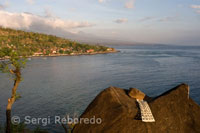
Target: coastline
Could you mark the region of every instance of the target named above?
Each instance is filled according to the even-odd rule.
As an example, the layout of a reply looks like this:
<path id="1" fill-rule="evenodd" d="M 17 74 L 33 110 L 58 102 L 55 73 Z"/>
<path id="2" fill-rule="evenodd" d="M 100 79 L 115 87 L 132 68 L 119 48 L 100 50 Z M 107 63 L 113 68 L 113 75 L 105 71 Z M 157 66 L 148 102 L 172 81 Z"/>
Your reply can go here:
<path id="1" fill-rule="evenodd" d="M 36 55 L 28 56 L 28 58 L 37 57 L 51 57 L 66 56 L 74 56 L 89 55 L 93 55 L 102 54 L 117 53 L 121 51 L 115 50 L 113 51 L 109 51 L 99 52 L 85 53 L 78 53 L 64 54 L 57 54 L 43 55 Z M 9 57 L 5 58 L 0 58 L 0 61 L 9 59 Z"/>

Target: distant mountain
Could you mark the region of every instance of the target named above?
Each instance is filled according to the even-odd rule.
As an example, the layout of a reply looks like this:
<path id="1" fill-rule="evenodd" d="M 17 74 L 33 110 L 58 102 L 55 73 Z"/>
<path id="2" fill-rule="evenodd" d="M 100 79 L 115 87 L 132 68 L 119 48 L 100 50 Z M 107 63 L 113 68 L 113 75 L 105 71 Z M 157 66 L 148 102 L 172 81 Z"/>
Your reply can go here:
<path id="1" fill-rule="evenodd" d="M 29 32 L 36 32 L 41 31 L 38 33 L 48 34 L 57 36 L 68 39 L 68 40 L 75 41 L 82 43 L 92 44 L 92 45 L 96 44 L 101 45 L 141 45 L 139 44 L 145 45 L 149 45 L 149 42 L 148 44 L 146 43 L 132 41 L 128 41 L 120 40 L 116 38 L 117 39 L 111 39 L 107 38 L 107 39 L 96 36 L 92 34 L 90 34 L 83 32 L 79 32 L 75 34 L 74 34 L 70 32 L 68 32 L 62 29 L 53 29 L 53 30 L 50 28 L 51 29 L 45 28 L 36 29 L 38 28 L 34 28 L 30 31 L 26 31 Z"/>

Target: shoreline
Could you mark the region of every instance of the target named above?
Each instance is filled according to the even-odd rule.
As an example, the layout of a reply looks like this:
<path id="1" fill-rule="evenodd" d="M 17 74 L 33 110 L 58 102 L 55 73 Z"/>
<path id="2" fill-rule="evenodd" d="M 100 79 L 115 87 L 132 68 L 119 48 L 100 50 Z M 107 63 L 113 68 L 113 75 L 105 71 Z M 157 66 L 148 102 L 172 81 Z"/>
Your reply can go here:
<path id="1" fill-rule="evenodd" d="M 29 56 L 26 58 L 40 57 L 52 57 L 67 56 L 76 56 L 87 55 L 91 55 L 104 54 L 117 53 L 121 51 L 116 50 L 114 51 L 108 51 L 100 52 L 86 53 L 78 53 L 64 54 L 57 54 L 43 55 L 35 55 Z M 10 58 L 0 58 L 0 61 L 4 60 L 8 60 Z"/>

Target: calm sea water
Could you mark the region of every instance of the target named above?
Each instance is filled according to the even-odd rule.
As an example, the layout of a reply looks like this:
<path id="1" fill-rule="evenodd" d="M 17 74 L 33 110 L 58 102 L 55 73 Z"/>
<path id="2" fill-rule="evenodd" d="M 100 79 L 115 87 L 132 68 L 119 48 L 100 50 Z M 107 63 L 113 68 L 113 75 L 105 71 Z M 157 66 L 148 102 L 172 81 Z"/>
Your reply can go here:
<path id="1" fill-rule="evenodd" d="M 122 51 L 118 53 L 87 56 L 88 55 L 80 56 L 50 57 L 32 58 L 32 60 L 27 63 L 27 67 L 23 71 L 23 81 L 20 85 L 18 91 L 21 94 L 22 98 L 13 105 L 12 116 L 19 116 L 22 120 L 26 116 L 41 118 L 54 117 L 55 115 L 60 116 L 67 114 L 73 115 L 74 113 L 81 114 L 88 105 L 100 91 L 110 86 L 115 86 L 127 89 L 134 87 L 140 89 L 147 94 L 151 96 L 156 96 L 177 85 L 183 82 L 189 84 L 191 89 L 190 96 L 200 105 L 200 47 L 182 46 L 127 46 L 119 47 L 118 45 L 117 49 Z M 6 74 L 0 74 L 0 123 L 5 124 L 5 111 L 8 97 L 10 96 L 13 83 Z M 46 129 L 52 132 L 62 132 L 64 131 L 60 125 L 52 124 L 45 126 L 40 125 L 42 129 Z M 38 125 L 28 125 L 29 128 L 34 128 Z"/>

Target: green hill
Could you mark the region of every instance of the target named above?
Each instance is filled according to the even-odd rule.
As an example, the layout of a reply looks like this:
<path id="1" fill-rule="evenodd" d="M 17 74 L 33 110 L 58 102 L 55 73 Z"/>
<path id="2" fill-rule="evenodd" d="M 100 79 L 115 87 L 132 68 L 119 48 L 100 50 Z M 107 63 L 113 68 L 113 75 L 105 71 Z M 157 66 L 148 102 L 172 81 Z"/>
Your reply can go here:
<path id="1" fill-rule="evenodd" d="M 73 41 L 72 41 L 51 35 L 47 35 L 38 33 L 21 31 L 22 30 L 15 30 L 7 28 L 4 28 L 0 27 L 0 58 L 4 58 L 9 55 L 5 54 L 10 50 L 14 50 L 20 55 L 24 56 L 28 56 L 55 55 L 60 55 L 85 54 L 99 53 L 106 52 L 112 52 L 115 50 L 114 49 L 103 46 L 95 45 L 84 44 Z"/>

